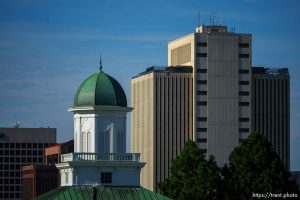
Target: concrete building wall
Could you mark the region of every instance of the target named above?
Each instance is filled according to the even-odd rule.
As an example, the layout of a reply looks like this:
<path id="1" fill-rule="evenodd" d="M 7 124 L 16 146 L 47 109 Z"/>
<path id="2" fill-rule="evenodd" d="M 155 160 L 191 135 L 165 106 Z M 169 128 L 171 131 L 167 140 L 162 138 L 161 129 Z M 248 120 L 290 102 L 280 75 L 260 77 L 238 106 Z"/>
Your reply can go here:
<path id="1" fill-rule="evenodd" d="M 270 70 L 266 68 L 260 67 L 253 67 L 252 96 L 253 107 L 252 108 L 252 129 L 259 132 L 259 133 L 264 134 L 275 150 L 281 159 L 286 168 L 289 170 L 290 164 L 290 102 L 290 82 L 288 71 L 287 69 L 280 69 Z"/>
<path id="2" fill-rule="evenodd" d="M 208 66 L 207 73 L 202 73 L 207 76 L 207 128 L 205 132 L 207 133 L 207 151 L 208 155 L 214 155 L 219 165 L 224 165 L 228 160 L 229 155 L 233 149 L 235 147 L 239 145 L 239 80 L 238 43 L 238 35 L 225 35 L 213 34 L 207 36 L 207 62 Z M 202 127 L 199 127 L 200 131 L 196 130 L 201 134 Z"/>
<path id="3" fill-rule="evenodd" d="M 196 28 L 196 32 L 182 37 L 168 43 L 168 65 L 189 65 L 193 67 L 193 105 L 194 109 L 193 118 L 193 138 L 200 148 L 215 156 L 219 165 L 222 165 L 228 161 L 228 157 L 233 148 L 239 145 L 239 142 L 248 136 L 251 129 L 251 108 L 250 96 L 251 86 L 251 65 L 252 59 L 251 48 L 252 44 L 251 39 L 251 34 L 241 34 L 232 32 L 228 32 L 226 26 L 204 26 Z M 177 48 L 180 53 L 184 49 L 191 52 L 189 53 L 184 52 L 184 56 L 177 58 L 173 58 L 180 55 L 173 53 Z M 182 60 L 187 61 L 188 54 L 191 54 L 189 63 L 179 62 Z M 186 48 L 186 44 L 190 44 L 191 48 Z"/>
<path id="4" fill-rule="evenodd" d="M 156 151 L 154 147 L 154 116 L 154 81 L 153 74 L 148 74 L 142 77 L 136 78 L 131 80 L 131 99 L 133 110 L 131 114 L 131 153 L 141 153 L 141 162 L 146 162 L 145 166 L 141 172 L 141 186 L 142 186 L 151 190 L 154 191 L 154 186 L 156 169 L 155 167 L 156 165 L 154 156 Z"/>
<path id="5" fill-rule="evenodd" d="M 170 174 L 169 168 L 171 163 L 171 159 L 178 155 L 184 146 L 186 141 L 193 138 L 193 108 L 192 103 L 193 95 L 192 86 L 193 82 L 191 69 L 189 73 L 169 70 L 165 69 L 159 70 L 154 70 L 145 74 L 134 78 L 131 83 L 132 91 L 132 105 L 133 109 L 131 121 L 131 152 L 141 152 L 141 162 L 147 162 L 141 173 L 141 185 L 151 190 L 156 191 L 158 183 L 166 179 Z"/>

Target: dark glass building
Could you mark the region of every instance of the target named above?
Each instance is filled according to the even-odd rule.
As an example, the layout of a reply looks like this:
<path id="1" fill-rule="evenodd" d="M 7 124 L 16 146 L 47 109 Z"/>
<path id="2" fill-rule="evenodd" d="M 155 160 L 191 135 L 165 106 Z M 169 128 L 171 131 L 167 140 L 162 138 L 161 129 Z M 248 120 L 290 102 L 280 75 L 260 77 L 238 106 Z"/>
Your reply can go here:
<path id="1" fill-rule="evenodd" d="M 290 82 L 289 73 L 287 68 L 273 69 L 261 67 L 253 67 L 252 70 L 252 130 L 257 131 L 265 135 L 281 159 L 286 168 L 289 170 L 290 166 L 290 96 Z"/>

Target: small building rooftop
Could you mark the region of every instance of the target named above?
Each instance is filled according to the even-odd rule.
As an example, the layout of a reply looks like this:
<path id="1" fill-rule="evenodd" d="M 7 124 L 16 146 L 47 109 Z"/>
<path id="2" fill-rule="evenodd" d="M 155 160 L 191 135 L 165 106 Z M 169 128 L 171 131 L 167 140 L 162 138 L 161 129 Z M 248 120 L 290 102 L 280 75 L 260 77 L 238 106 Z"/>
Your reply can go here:
<path id="1" fill-rule="evenodd" d="M 162 66 L 153 66 L 146 68 L 146 70 L 131 78 L 133 78 L 133 79 L 144 75 L 157 72 L 160 73 L 192 73 L 193 71 L 193 70 L 192 66 L 168 66 L 170 67 Z"/>
<path id="2" fill-rule="evenodd" d="M 253 74 L 270 75 L 274 76 L 283 75 L 289 75 L 289 73 L 288 68 L 274 68 L 258 67 L 252 67 L 252 72 Z"/>
<path id="3" fill-rule="evenodd" d="M 196 33 L 226 33 L 227 31 L 227 26 L 221 25 L 202 25 L 204 26 L 200 26 L 196 28 Z"/>

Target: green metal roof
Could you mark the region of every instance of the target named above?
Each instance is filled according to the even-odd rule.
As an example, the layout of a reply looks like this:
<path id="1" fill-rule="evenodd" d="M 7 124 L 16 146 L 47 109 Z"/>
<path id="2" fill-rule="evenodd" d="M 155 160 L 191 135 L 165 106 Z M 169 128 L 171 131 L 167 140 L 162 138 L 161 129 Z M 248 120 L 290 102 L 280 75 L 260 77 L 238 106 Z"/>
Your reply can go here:
<path id="1" fill-rule="evenodd" d="M 112 106 L 116 106 L 127 107 L 127 101 L 125 93 L 121 86 L 115 79 L 110 76 L 106 74 L 101 70 L 101 71 L 90 76 L 86 80 L 82 82 L 76 93 L 74 101 L 74 107 L 87 106 L 97 106 L 101 105 Z"/>
<path id="2" fill-rule="evenodd" d="M 141 187 L 119 187 L 97 186 L 67 186 L 63 187 L 60 187 L 43 194 L 33 199 L 34 200 L 170 200 L 170 199 L 160 194 L 151 191 Z"/>

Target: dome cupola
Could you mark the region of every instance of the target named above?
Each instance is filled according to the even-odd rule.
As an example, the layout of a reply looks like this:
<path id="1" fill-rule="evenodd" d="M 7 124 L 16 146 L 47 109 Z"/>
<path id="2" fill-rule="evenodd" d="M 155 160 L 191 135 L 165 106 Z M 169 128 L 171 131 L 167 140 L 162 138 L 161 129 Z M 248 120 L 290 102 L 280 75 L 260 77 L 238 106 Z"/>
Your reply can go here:
<path id="1" fill-rule="evenodd" d="M 74 103 L 73 107 L 92 106 L 112 106 L 127 107 L 127 101 L 125 93 L 123 89 L 119 83 L 113 78 L 107 74 L 102 71 L 102 66 L 100 60 L 100 71 L 90 76 L 85 80 L 81 84 L 78 89 L 75 96 Z"/>

